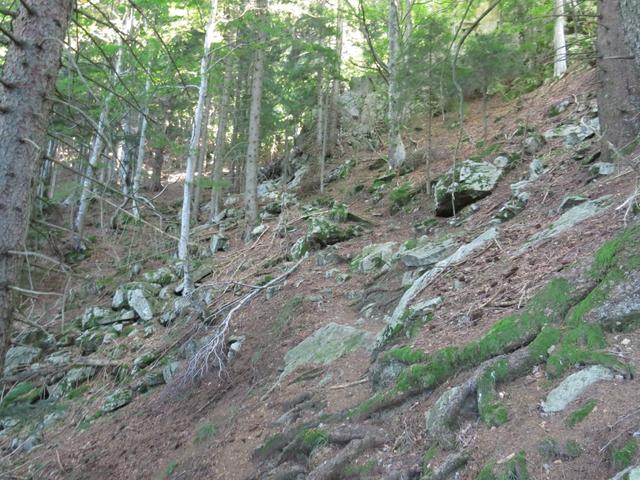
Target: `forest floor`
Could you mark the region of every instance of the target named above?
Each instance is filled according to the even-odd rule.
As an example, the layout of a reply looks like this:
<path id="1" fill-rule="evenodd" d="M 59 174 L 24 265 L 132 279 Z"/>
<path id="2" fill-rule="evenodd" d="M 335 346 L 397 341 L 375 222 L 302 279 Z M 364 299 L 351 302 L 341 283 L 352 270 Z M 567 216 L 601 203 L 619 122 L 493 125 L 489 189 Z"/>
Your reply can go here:
<path id="1" fill-rule="evenodd" d="M 91 381 L 87 393 L 67 405 L 65 419 L 44 433 L 42 445 L 27 454 L 4 449 L 1 478 L 79 479 L 237 479 L 260 478 L 254 452 L 270 436 L 283 430 L 277 422 L 285 404 L 304 394 L 324 405 L 323 412 L 336 414 L 365 400 L 373 393 L 367 379 L 372 354 L 364 350 L 346 355 L 328 365 L 299 370 L 279 381 L 285 353 L 321 327 L 333 322 L 376 333 L 384 327 L 382 316 L 363 317 L 354 298 L 376 280 L 351 271 L 349 263 L 366 245 L 402 241 L 417 237 L 412 225 L 433 217 L 433 201 L 423 191 L 394 215 L 387 195 L 375 204 L 367 188 L 382 172 L 370 169 L 383 152 L 353 151 L 346 144 L 332 167 L 354 158 L 357 165 L 347 177 L 328 184 L 325 195 L 348 205 L 350 211 L 372 222 L 360 237 L 334 245 L 343 263 L 319 267 L 311 254 L 270 299 L 261 294 L 234 318 L 231 334 L 247 336 L 240 355 L 221 376 L 214 372 L 196 384 L 162 386 L 136 397 L 128 406 L 85 424 L 85 420 L 117 382 L 107 368 Z M 635 190 L 635 176 L 623 167 L 614 175 L 595 178 L 558 139 L 548 142 L 536 156 L 544 156 L 548 168 L 543 178 L 528 189 L 531 196 L 524 212 L 498 227 L 499 239 L 436 278 L 420 295 L 420 300 L 440 296 L 444 300 L 431 321 L 405 344 L 426 352 L 479 339 L 502 317 L 521 308 L 559 269 L 587 256 L 625 226 L 625 209 L 617 209 Z M 542 371 L 536 370 L 502 387 L 499 392 L 511 420 L 497 429 L 471 419 L 460 428 L 459 440 L 472 455 L 468 467 L 456 478 L 472 480 L 487 461 L 502 463 L 524 450 L 531 479 L 608 479 L 614 472 L 606 456 L 607 443 L 639 426 L 638 403 L 640 387 L 634 380 L 595 384 L 587 395 L 598 403 L 595 412 L 572 429 L 564 423 L 573 408 L 551 417 L 540 414 L 540 402 L 558 382 L 549 381 Z M 170 259 L 172 240 L 148 226 L 126 225 L 117 233 L 102 234 L 100 207 L 94 207 L 90 234 L 96 234 L 92 255 L 76 264 L 65 290 L 74 297 L 61 320 L 59 298 L 33 303 L 34 316 L 41 315 L 47 329 L 60 330 L 60 322 L 79 316 L 88 305 L 109 305 L 117 281 L 126 281 L 130 265 L 141 262 L 145 270 L 162 265 L 162 252 Z M 576 114 L 576 108 L 593 100 L 596 86 L 593 71 L 583 69 L 509 103 L 494 97 L 489 106 L 489 144 L 499 143 L 501 152 L 521 151 L 522 137 L 515 134 L 522 124 L 541 133 Z M 441 393 L 466 375 L 462 373 L 439 388 L 367 420 L 367 424 L 382 427 L 392 440 L 382 448 L 362 455 L 345 478 L 385 478 L 390 472 L 420 467 L 424 453 L 431 446 L 425 432 L 425 414 Z M 265 261 L 282 255 L 301 233 L 300 229 L 284 239 L 275 235 L 278 217 L 264 223 L 270 227 L 260 238 L 246 245 L 240 240 L 240 228 L 227 232 L 231 249 L 216 256 L 216 268 L 211 283 L 235 280 L 254 284 L 277 270 Z M 464 211 L 458 222 L 438 217 L 434 229 L 438 237 L 455 236 L 468 242 L 487 229 L 494 214 L 511 196 L 510 185 L 526 177 L 532 157 L 526 156 L 501 179 L 494 193 Z M 558 218 L 559 204 L 568 193 L 595 199 L 610 194 L 612 208 L 521 254 L 517 253 L 527 239 Z M 138 341 L 121 363 L 131 362 L 140 350 L 164 350 L 208 331 L 202 324 L 179 322 L 168 328 L 157 326 L 155 335 Z M 458 131 L 452 118 L 434 120 L 434 158 L 431 168 L 434 178 L 449 169 Z M 480 102 L 469 103 L 460 158 L 476 156 L 483 129 Z M 578 440 L 585 453 L 575 460 L 543 458 L 536 445 L 550 436 L 560 442 Z M 608 337 L 609 348 L 634 367 L 640 366 L 640 333 L 627 333 Z M 154 201 L 164 217 L 175 219 L 182 193 L 180 183 L 173 183 Z M 401 275 L 384 277 L 386 313 L 391 312 L 402 293 Z M 34 288 L 65 289 L 66 277 L 58 272 L 33 273 Z M 414 171 L 392 182 L 424 185 L 427 168 L 419 163 Z M 550 119 L 549 107 L 565 99 L 573 101 L 568 110 Z M 62 210 L 50 213 L 47 222 L 63 225 L 67 214 Z M 326 273 L 330 268 L 351 275 L 342 285 Z M 311 456 L 311 464 L 332 453 L 329 446 Z M 298 197 L 300 203 L 310 203 L 320 195 L 315 191 Z M 294 207 L 287 213 L 293 226 L 301 214 Z M 414 140 L 424 135 L 423 124 L 409 134 Z M 9 439 L 0 435 L 0 446 L 7 448 Z M 443 461 L 443 452 L 433 462 Z"/>

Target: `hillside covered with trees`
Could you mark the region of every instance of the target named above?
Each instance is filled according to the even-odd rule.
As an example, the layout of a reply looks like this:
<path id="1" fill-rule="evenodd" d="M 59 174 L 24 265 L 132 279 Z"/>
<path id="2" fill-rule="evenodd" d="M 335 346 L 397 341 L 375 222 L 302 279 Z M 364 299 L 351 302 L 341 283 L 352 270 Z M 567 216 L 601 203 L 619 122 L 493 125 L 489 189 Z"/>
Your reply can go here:
<path id="1" fill-rule="evenodd" d="M 425 480 L 640 479 L 640 389 L 634 374 L 640 364 L 640 224 L 640 2 L 636 0 L 187 0 L 0 0 L 0 479 L 346 479 Z"/>

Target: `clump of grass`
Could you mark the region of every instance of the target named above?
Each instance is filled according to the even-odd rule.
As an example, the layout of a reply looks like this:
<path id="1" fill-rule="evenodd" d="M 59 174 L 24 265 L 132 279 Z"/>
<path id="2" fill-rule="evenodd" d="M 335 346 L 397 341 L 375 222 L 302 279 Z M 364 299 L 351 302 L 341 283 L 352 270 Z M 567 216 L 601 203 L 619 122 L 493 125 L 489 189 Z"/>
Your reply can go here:
<path id="1" fill-rule="evenodd" d="M 572 428 L 576 425 L 581 422 L 594 410 L 597 405 L 597 400 L 591 399 L 586 402 L 577 410 L 570 414 L 566 421 L 567 427 Z"/>
<path id="2" fill-rule="evenodd" d="M 165 470 L 166 477 L 171 477 L 175 471 L 178 465 L 178 462 L 176 461 L 171 461 L 167 466 Z"/>
<path id="3" fill-rule="evenodd" d="M 638 452 L 638 447 L 637 440 L 632 437 L 625 444 L 621 449 L 615 450 L 612 454 L 612 461 L 614 466 L 616 470 L 621 470 L 629 467 L 632 463 Z"/>
<path id="4" fill-rule="evenodd" d="M 200 444 L 208 440 L 214 436 L 217 432 L 217 428 L 215 425 L 207 423 L 199 427 L 196 432 L 194 438 L 193 442 L 196 444 Z"/>

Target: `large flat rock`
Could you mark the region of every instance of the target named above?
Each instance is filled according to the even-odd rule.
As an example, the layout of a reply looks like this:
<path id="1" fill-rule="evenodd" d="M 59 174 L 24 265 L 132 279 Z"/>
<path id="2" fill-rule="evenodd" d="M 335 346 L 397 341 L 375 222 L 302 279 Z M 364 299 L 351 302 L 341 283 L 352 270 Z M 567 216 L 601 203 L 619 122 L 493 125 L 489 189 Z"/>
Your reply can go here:
<path id="1" fill-rule="evenodd" d="M 594 365 L 571 375 L 561 382 L 560 385 L 551 391 L 542 405 L 542 410 L 546 413 L 554 413 L 562 411 L 572 402 L 578 398 L 592 385 L 601 381 L 612 381 L 614 377 L 613 373 L 606 367 L 599 365 Z"/>

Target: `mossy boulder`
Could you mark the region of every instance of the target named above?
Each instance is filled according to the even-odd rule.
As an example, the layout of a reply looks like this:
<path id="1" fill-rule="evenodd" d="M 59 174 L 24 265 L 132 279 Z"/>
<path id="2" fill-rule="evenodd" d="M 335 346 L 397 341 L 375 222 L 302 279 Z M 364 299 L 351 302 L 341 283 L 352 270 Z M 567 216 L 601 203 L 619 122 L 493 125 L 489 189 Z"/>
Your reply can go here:
<path id="1" fill-rule="evenodd" d="M 167 267 L 162 267 L 158 269 L 150 272 L 144 272 L 143 277 L 144 281 L 148 283 L 163 286 L 169 285 L 178 279 L 176 275 L 173 272 L 171 268 Z"/>
<path id="2" fill-rule="evenodd" d="M 332 322 L 322 327 L 295 347 L 287 352 L 284 359 L 285 365 L 281 378 L 285 377 L 298 368 L 307 365 L 326 365 L 336 360 L 346 354 L 362 348 L 367 349 L 371 347 L 374 338 L 371 333 L 350 326 L 337 324 Z"/>
<path id="3" fill-rule="evenodd" d="M 6 353 L 4 375 L 8 376 L 26 368 L 27 368 L 41 358 L 43 352 L 41 348 L 30 346 L 19 345 L 10 348 Z"/>
<path id="4" fill-rule="evenodd" d="M 41 398 L 43 394 L 43 388 L 36 386 L 29 382 L 17 383 L 13 388 L 2 394 L 4 395 L 0 403 L 0 412 L 13 406 L 19 404 L 28 404 L 33 403 Z"/>
<path id="5" fill-rule="evenodd" d="M 434 188 L 435 202 L 435 212 L 437 216 L 450 217 L 465 207 L 491 194 L 504 170 L 488 162 L 478 162 L 471 160 L 465 160 L 458 166 L 439 178 Z"/>
<path id="6" fill-rule="evenodd" d="M 109 395 L 105 399 L 100 410 L 101 412 L 106 413 L 114 411 L 123 407 L 130 403 L 132 399 L 132 393 L 130 389 L 124 388 L 118 388 Z"/>
<path id="7" fill-rule="evenodd" d="M 398 244 L 395 242 L 386 242 L 388 243 L 370 245 L 365 247 L 362 251 L 351 263 L 351 268 L 356 271 L 363 274 L 368 274 L 390 265 L 393 261 L 395 252 Z"/>

